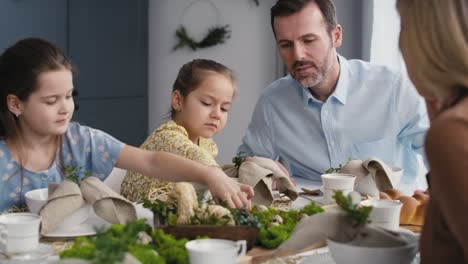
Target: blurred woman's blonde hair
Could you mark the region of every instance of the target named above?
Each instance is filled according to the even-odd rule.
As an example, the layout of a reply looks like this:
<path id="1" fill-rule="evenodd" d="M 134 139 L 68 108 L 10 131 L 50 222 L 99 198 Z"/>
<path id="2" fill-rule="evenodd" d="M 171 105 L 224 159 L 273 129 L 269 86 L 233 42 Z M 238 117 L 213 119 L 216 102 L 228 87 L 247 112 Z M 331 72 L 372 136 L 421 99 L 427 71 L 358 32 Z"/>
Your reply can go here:
<path id="1" fill-rule="evenodd" d="M 432 96 L 442 100 L 462 89 L 462 92 L 468 92 L 468 0 L 397 0 L 397 8 L 401 18 L 400 47 L 405 58 L 410 76 L 420 93 L 424 96 Z"/>

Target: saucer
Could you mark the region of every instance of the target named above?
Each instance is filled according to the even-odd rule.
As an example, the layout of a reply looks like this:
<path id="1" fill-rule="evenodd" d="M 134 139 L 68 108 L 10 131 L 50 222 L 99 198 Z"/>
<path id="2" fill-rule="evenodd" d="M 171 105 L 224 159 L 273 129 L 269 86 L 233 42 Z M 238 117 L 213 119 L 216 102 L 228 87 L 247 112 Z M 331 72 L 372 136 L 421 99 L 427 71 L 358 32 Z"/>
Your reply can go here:
<path id="1" fill-rule="evenodd" d="M 50 232 L 43 235 L 44 237 L 51 238 L 58 238 L 65 239 L 82 236 L 89 236 L 96 235 L 96 229 L 108 228 L 111 224 L 96 215 L 93 210 L 92 210 L 87 220 L 82 223 L 78 225 L 72 226 L 60 226 L 56 229 Z"/>
<path id="2" fill-rule="evenodd" d="M 3 264 L 22 263 L 26 264 L 27 263 L 31 264 L 36 263 L 41 263 L 47 259 L 50 256 L 54 254 L 54 247 L 50 245 L 46 244 L 40 243 L 36 249 L 30 252 L 20 253 L 9 254 L 8 257 L 0 252 L 0 263 Z"/>
<path id="3" fill-rule="evenodd" d="M 42 236 L 53 239 L 68 239 L 81 236 L 91 236 L 96 235 L 96 229 L 106 229 L 112 224 L 101 218 L 95 214 L 94 210 L 91 210 L 90 214 L 87 220 L 82 223 L 78 225 L 72 226 L 62 226 Z M 153 212 L 146 208 L 144 208 L 142 204 L 132 203 L 134 204 L 138 219 L 145 218 L 148 224 L 153 226 Z"/>

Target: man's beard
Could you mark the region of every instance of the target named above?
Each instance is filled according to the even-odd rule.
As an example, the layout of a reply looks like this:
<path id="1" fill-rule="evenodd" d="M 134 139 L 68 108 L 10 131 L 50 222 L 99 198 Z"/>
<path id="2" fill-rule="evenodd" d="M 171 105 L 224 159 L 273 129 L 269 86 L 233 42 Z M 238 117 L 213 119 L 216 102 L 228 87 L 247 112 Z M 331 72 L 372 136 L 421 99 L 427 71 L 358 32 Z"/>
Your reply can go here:
<path id="1" fill-rule="evenodd" d="M 293 66 L 292 77 L 304 87 L 313 87 L 321 83 L 325 78 L 330 68 L 331 63 L 328 54 L 320 67 L 315 63 L 311 61 L 306 61 L 304 60 L 300 61 L 296 61 Z M 296 73 L 296 68 L 302 66 L 310 66 L 316 70 L 312 72 L 307 72 L 300 74 Z"/>
<path id="2" fill-rule="evenodd" d="M 324 77 L 324 76 L 320 68 L 319 68 L 315 65 L 311 66 L 316 69 L 314 72 L 309 72 L 301 74 L 296 74 L 298 73 L 293 72 L 293 78 L 298 82 L 304 87 L 313 87 L 323 81 Z M 296 62 L 300 65 L 308 64 L 312 62 L 309 62 L 302 61 L 300 62 Z"/>

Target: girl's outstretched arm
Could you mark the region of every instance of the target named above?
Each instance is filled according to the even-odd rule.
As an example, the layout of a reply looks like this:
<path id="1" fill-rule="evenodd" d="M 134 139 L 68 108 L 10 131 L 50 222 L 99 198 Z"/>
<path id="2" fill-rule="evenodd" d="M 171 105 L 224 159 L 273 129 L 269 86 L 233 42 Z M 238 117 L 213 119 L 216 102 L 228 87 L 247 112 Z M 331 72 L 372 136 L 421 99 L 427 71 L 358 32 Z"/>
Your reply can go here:
<path id="1" fill-rule="evenodd" d="M 253 196 L 253 188 L 247 185 L 241 184 L 230 178 L 219 168 L 206 166 L 191 160 L 167 152 L 153 151 L 149 151 L 126 145 L 122 149 L 119 155 L 116 163 L 116 167 L 137 172 L 163 180 L 176 182 L 180 181 L 195 182 L 207 185 L 212 195 L 217 198 L 227 203 L 228 206 L 240 208 L 249 206 L 249 201 Z"/>

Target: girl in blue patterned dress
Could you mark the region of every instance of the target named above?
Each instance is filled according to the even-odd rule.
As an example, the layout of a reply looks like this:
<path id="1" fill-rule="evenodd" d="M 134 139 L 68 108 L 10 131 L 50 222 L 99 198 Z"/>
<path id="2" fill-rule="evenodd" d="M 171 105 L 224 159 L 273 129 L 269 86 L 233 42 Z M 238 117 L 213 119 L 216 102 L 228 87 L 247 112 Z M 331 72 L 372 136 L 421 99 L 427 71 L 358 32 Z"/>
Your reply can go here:
<path id="1" fill-rule="evenodd" d="M 219 168 L 206 166 L 170 153 L 144 150 L 126 145 L 104 132 L 70 121 L 74 112 L 73 89 L 73 68 L 68 58 L 61 50 L 45 40 L 31 38 L 20 41 L 4 51 L 0 58 L 0 211 L 8 210 L 13 207 L 24 207 L 24 193 L 33 189 L 46 188 L 50 182 L 61 182 L 65 176 L 64 170 L 68 167 L 78 168 L 78 172 L 88 171 L 103 180 L 109 175 L 114 166 L 120 168 L 137 172 L 167 181 L 186 181 L 197 182 L 207 185 L 213 195 L 225 201 L 232 207 L 242 207 L 248 204 L 254 192 L 250 186 L 239 184 L 225 175 Z"/>

